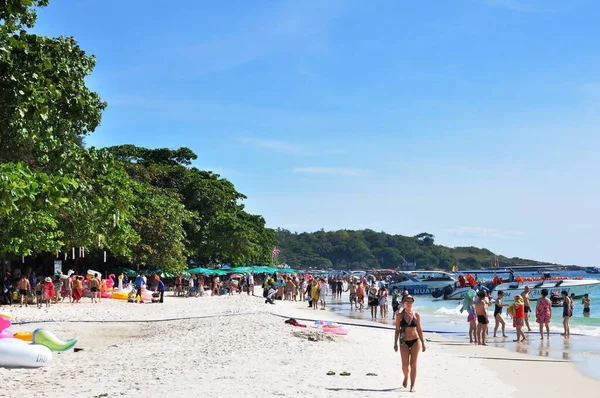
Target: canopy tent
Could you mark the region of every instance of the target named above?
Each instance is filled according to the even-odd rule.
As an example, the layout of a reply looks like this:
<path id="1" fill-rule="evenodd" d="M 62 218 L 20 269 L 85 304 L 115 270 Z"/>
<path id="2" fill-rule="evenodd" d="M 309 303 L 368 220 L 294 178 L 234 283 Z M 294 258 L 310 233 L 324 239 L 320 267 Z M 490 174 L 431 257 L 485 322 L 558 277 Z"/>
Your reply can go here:
<path id="1" fill-rule="evenodd" d="M 210 276 L 217 275 L 224 275 L 228 273 L 226 271 L 218 269 L 210 269 L 201 267 L 197 267 L 197 268 L 190 269 L 187 271 L 191 274 L 201 274 Z"/>

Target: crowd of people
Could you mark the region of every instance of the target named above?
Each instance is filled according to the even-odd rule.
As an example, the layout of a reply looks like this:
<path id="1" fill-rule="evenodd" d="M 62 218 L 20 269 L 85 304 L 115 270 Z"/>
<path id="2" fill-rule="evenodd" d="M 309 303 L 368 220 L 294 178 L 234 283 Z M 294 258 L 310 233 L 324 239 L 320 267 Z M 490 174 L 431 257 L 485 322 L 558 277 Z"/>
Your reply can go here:
<path id="1" fill-rule="evenodd" d="M 472 297 L 471 302 L 467 309 L 468 313 L 467 318 L 469 325 L 469 334 L 470 342 L 481 345 L 487 345 L 490 320 L 489 321 L 488 308 L 494 304 L 493 318 L 495 322 L 493 335 L 495 339 L 500 328 L 502 333 L 501 337 L 506 338 L 506 323 L 502 315 L 503 309 L 507 307 L 507 313 L 512 317 L 513 325 L 516 331 L 516 337 L 515 342 L 523 342 L 528 339 L 524 329 L 526 328 L 528 332 L 532 331 L 529 320 L 529 316 L 534 313 L 532 308 L 530 296 L 531 290 L 526 285 L 522 293 L 515 295 L 513 304 L 504 303 L 504 291 L 498 291 L 496 300 L 492 298 L 489 290 L 483 289 L 478 290 L 476 295 Z M 539 326 L 540 339 L 544 341 L 544 330 L 546 339 L 550 341 L 550 324 L 552 317 L 552 308 L 553 304 L 549 297 L 549 289 L 541 289 L 541 296 L 537 301 L 535 309 L 535 319 Z M 575 297 L 573 293 L 570 297 L 567 291 L 563 289 L 559 303 L 562 307 L 563 332 L 562 336 L 570 339 L 570 329 L 569 322 L 574 313 Z M 591 303 L 589 295 L 585 294 L 582 300 L 584 316 L 589 316 Z"/>

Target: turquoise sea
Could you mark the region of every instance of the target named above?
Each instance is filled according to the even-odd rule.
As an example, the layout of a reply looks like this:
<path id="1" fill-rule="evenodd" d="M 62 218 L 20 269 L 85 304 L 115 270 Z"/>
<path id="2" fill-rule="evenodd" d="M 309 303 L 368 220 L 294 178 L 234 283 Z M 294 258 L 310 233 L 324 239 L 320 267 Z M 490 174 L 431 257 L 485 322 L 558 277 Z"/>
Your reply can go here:
<path id="1" fill-rule="evenodd" d="M 559 334 L 563 331 L 562 322 L 562 308 L 553 308 L 553 316 L 551 324 L 551 341 L 541 343 L 539 335 L 539 327 L 535 320 L 535 315 L 531 313 L 529 321 L 532 331 L 528 336 L 530 341 L 522 344 L 514 343 L 515 330 L 512 326 L 512 320 L 504 314 L 507 325 L 507 339 L 497 338 L 490 338 L 489 344 L 523 353 L 559 359 L 573 360 L 581 372 L 600 381 L 600 288 L 590 296 L 592 301 L 590 317 L 583 317 L 581 300 L 576 300 L 575 305 L 574 315 L 571 319 L 571 339 L 565 339 Z M 415 308 L 422 316 L 423 327 L 425 331 L 439 333 L 449 338 L 468 342 L 468 325 L 466 321 L 467 312 L 460 314 L 460 308 L 463 302 L 435 299 L 429 296 L 415 296 Z M 366 308 L 362 311 L 350 310 L 348 295 L 344 295 L 342 299 L 332 300 L 328 304 L 335 313 L 352 319 L 370 320 L 370 310 Z M 389 319 L 385 320 L 378 319 L 376 323 L 392 325 L 390 304 Z M 493 336 L 493 320 L 490 325 L 490 336 Z"/>

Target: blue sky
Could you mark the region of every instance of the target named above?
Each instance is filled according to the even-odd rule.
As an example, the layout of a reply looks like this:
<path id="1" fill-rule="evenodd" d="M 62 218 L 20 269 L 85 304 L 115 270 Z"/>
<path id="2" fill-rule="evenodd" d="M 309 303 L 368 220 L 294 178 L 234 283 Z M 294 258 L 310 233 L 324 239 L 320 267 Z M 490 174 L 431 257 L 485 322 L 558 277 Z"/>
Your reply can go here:
<path id="1" fill-rule="evenodd" d="M 198 154 L 197 167 L 210 169 L 233 181 L 238 189 L 248 196 L 247 210 L 264 215 L 269 225 L 301 231 L 368 228 L 409 235 L 425 231 L 435 234 L 438 243 L 453 246 L 476 245 L 505 255 L 598 266 L 597 240 L 600 235 L 598 200 L 600 196 L 600 51 L 598 47 L 600 2 L 593 0 L 560 0 L 270 1 L 189 2 L 177 5 L 162 1 L 56 0 L 40 12 L 36 32 L 52 35 L 73 35 L 88 53 L 97 56 L 98 66 L 87 83 L 109 103 L 100 128 L 86 140 L 89 145 L 106 146 L 128 143 L 150 147 L 190 147 Z"/>

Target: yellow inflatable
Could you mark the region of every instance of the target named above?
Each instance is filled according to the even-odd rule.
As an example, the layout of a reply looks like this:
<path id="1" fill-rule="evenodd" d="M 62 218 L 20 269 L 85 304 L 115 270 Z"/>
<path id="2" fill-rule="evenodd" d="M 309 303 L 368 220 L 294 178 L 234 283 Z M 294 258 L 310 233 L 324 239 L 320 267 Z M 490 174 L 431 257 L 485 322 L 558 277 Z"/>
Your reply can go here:
<path id="1" fill-rule="evenodd" d="M 28 342 L 32 342 L 33 338 L 33 332 L 16 332 L 18 333 L 14 333 L 13 338 Z"/>
<path id="2" fill-rule="evenodd" d="M 113 290 L 112 293 L 112 299 L 123 300 L 127 300 L 129 296 L 129 291 L 119 291 Z"/>

